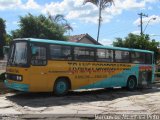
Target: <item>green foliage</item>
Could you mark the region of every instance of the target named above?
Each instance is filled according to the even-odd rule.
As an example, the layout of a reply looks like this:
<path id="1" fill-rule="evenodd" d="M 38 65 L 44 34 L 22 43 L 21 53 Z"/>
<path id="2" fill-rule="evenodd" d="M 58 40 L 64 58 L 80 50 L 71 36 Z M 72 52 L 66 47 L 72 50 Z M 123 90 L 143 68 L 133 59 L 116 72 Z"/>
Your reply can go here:
<path id="1" fill-rule="evenodd" d="M 49 39 L 62 40 L 66 40 L 66 39 L 63 35 L 65 31 L 62 26 L 58 25 L 60 24 L 55 23 L 49 19 L 50 18 L 43 16 L 45 15 L 34 16 L 31 14 L 29 14 L 23 17 L 21 15 L 19 25 L 20 29 L 15 30 L 11 32 L 14 39 L 15 38 L 36 38 Z"/>
<path id="2" fill-rule="evenodd" d="M 3 52 L 3 47 L 5 44 L 5 39 L 6 33 L 5 26 L 6 28 L 5 23 L 5 22 L 1 17 L 0 19 L 0 59 L 2 59 L 4 57 Z"/>
<path id="3" fill-rule="evenodd" d="M 116 38 L 116 40 L 117 41 L 113 42 L 113 46 L 120 47 L 133 48 L 138 49 L 142 49 L 147 50 L 154 51 L 155 55 L 155 60 L 157 60 L 158 54 L 158 49 L 157 47 L 159 46 L 159 42 L 157 42 L 153 39 L 152 41 L 149 36 L 150 35 L 142 35 L 144 36 L 137 35 L 130 33 L 124 40 L 121 38 Z"/>
<path id="4" fill-rule="evenodd" d="M 11 35 L 7 34 L 6 33 L 5 40 L 5 45 L 8 46 L 10 45 L 10 43 L 12 40 L 13 39 Z"/>
<path id="5" fill-rule="evenodd" d="M 5 72 L 3 73 L 1 73 L 0 76 L 0 82 L 5 80 Z"/>
<path id="6" fill-rule="evenodd" d="M 64 27 L 62 28 L 66 31 L 64 32 L 69 32 L 69 36 L 70 35 L 70 31 L 73 31 L 73 28 L 72 27 L 65 18 L 65 16 L 61 14 L 56 14 L 58 15 L 53 16 L 49 13 L 48 12 L 48 17 L 53 23 L 57 23 L 58 24 L 62 27 Z"/>

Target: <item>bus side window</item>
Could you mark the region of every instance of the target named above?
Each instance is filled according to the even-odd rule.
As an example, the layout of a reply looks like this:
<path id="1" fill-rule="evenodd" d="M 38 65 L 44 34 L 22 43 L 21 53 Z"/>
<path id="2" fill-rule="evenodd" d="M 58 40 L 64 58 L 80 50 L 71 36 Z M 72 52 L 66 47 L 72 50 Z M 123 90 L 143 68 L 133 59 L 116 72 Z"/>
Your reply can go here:
<path id="1" fill-rule="evenodd" d="M 50 45 L 50 58 L 54 60 L 72 60 L 71 51 L 71 46 L 56 45 Z"/>
<path id="2" fill-rule="evenodd" d="M 97 49 L 97 61 L 111 62 L 113 62 L 113 50 L 99 49 Z"/>
<path id="3" fill-rule="evenodd" d="M 46 54 L 46 48 L 42 46 L 32 46 L 32 57 L 31 61 L 32 65 L 36 66 L 45 65 L 46 65 L 47 61 Z"/>
<path id="4" fill-rule="evenodd" d="M 74 50 L 74 58 L 75 60 L 88 61 L 94 61 L 95 53 L 94 55 L 95 51 L 93 48 L 83 47 L 75 47 Z"/>
<path id="5" fill-rule="evenodd" d="M 150 53 L 146 53 L 145 58 L 145 63 L 148 64 L 152 64 L 152 54 Z"/>
<path id="6" fill-rule="evenodd" d="M 129 52 L 127 51 L 122 51 L 116 50 L 115 53 L 115 60 L 116 62 L 129 63 L 130 59 L 129 61 Z"/>
<path id="7" fill-rule="evenodd" d="M 131 59 L 132 63 L 144 64 L 145 62 L 145 53 L 135 52 L 131 52 Z"/>

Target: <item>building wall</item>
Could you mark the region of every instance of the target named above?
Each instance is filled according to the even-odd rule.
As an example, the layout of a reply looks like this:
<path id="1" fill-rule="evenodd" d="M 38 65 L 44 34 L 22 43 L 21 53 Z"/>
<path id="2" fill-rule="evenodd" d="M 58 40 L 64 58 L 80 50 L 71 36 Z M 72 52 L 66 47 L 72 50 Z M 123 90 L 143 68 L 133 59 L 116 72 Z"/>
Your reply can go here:
<path id="1" fill-rule="evenodd" d="M 92 44 L 96 44 L 94 43 L 85 37 L 79 41 L 79 43 L 83 43 Z"/>

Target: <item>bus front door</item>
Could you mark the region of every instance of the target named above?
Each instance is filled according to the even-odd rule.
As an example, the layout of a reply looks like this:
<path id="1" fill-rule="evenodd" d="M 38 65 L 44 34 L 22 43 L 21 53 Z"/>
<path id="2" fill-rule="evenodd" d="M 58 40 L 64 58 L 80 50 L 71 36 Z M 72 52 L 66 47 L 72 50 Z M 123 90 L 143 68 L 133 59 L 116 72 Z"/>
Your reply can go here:
<path id="1" fill-rule="evenodd" d="M 47 80 L 47 73 L 44 67 L 36 66 L 32 66 L 34 67 L 31 67 L 30 73 L 30 77 L 31 91 L 39 92 L 43 91 L 43 93 L 46 89 L 47 85 L 46 78 Z"/>

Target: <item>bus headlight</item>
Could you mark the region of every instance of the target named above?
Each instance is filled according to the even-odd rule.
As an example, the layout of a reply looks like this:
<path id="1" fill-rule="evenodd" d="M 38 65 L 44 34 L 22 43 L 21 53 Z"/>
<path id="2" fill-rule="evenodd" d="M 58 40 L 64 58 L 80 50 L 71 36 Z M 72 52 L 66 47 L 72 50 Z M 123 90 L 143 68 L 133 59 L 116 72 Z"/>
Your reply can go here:
<path id="1" fill-rule="evenodd" d="M 20 81 L 22 80 L 22 77 L 21 76 L 17 76 L 17 80 Z"/>

